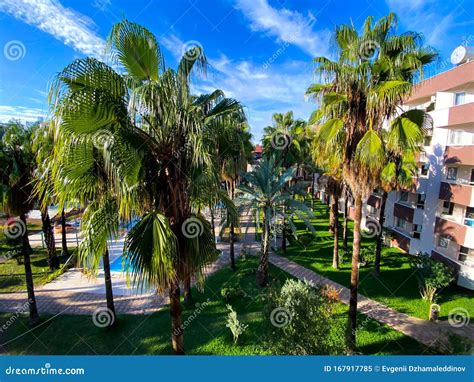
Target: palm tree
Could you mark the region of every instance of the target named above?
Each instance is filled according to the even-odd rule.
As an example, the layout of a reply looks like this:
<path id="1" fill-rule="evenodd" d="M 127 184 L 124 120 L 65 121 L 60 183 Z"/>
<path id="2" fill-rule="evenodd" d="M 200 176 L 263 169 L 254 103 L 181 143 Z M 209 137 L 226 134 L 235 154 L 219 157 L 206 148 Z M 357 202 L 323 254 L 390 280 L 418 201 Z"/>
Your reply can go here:
<path id="1" fill-rule="evenodd" d="M 381 253 L 383 238 L 383 230 L 385 218 L 385 210 L 388 194 L 391 191 L 403 189 L 411 189 L 415 184 L 415 177 L 417 173 L 417 169 L 415 157 L 411 151 L 408 150 L 400 155 L 401 154 L 387 155 L 391 158 L 388 163 L 381 172 L 380 179 L 380 186 L 382 193 L 379 216 L 379 225 L 376 238 L 376 247 L 374 265 L 374 273 L 377 277 L 380 276 Z"/>
<path id="2" fill-rule="evenodd" d="M 35 296 L 32 270 L 30 257 L 31 247 L 29 242 L 26 215 L 33 207 L 34 203 L 32 196 L 32 180 L 34 164 L 34 156 L 31 149 L 32 127 L 24 127 L 18 122 L 11 122 L 6 126 L 0 147 L 1 151 L 0 160 L 0 205 L 9 214 L 15 216 L 19 216 L 19 220 L 12 223 L 7 230 L 7 235 L 13 238 L 21 238 L 21 250 L 23 257 L 27 290 L 29 311 L 30 324 L 35 325 L 39 319 Z"/>
<path id="3" fill-rule="evenodd" d="M 326 188 L 330 196 L 330 226 L 330 230 L 333 234 L 334 238 L 332 267 L 339 270 L 339 201 L 343 188 L 343 184 L 340 158 L 329 151 L 323 140 L 319 138 L 318 134 L 320 133 L 321 127 L 315 129 L 317 130 L 314 136 L 312 151 L 313 159 L 322 171 L 327 180 Z M 314 123 L 317 121 L 310 121 Z"/>
<path id="4" fill-rule="evenodd" d="M 241 112 L 235 115 L 231 115 L 215 124 L 216 139 L 213 143 L 215 150 L 214 156 L 216 159 L 216 164 L 222 177 L 225 182 L 228 195 L 231 200 L 235 200 L 235 194 L 240 178 L 240 173 L 246 170 L 246 166 L 250 158 L 251 148 L 250 140 L 251 136 L 247 131 L 246 118 Z M 238 224 L 238 221 L 233 221 L 232 216 L 228 216 L 221 228 L 229 228 L 229 238 L 231 269 L 236 270 L 235 259 L 235 251 L 234 247 L 235 239 L 235 228 Z"/>
<path id="5" fill-rule="evenodd" d="M 196 47 L 186 52 L 176 70 L 166 69 L 156 37 L 141 25 L 124 20 L 113 26 L 108 42 L 109 49 L 121 73 L 92 58 L 77 60 L 58 75 L 53 101 L 58 118 L 58 128 L 76 139 L 106 137 L 106 144 L 92 154 L 102 158 L 108 181 L 107 188 L 121 218 L 126 220 L 135 215 L 139 219 L 125 237 L 124 264 L 129 278 L 139 288 L 153 288 L 158 291 L 169 290 L 172 327 L 172 347 L 175 354 L 184 354 L 184 344 L 179 285 L 192 276 L 202 285 L 205 267 L 216 259 L 218 255 L 209 223 L 197 212 L 193 210 L 193 187 L 202 169 L 213 165 L 213 148 L 208 145 L 215 133 L 212 128 L 213 121 L 223 121 L 227 116 L 243 112 L 237 101 L 225 97 L 222 91 L 217 90 L 209 94 L 194 96 L 190 94 L 190 78 L 193 71 L 206 69 L 206 59 L 201 48 Z"/>
<path id="6" fill-rule="evenodd" d="M 34 172 L 34 194 L 39 203 L 41 213 L 42 225 L 42 229 L 47 249 L 48 257 L 48 263 L 51 271 L 59 268 L 59 260 L 56 253 L 56 248 L 53 228 L 48 210 L 48 206 L 53 199 L 53 195 L 51 173 L 51 159 L 53 151 L 54 139 L 48 126 L 46 123 L 40 123 L 34 127 L 34 137 L 32 147 L 35 156 L 36 168 Z"/>
<path id="7" fill-rule="evenodd" d="M 262 211 L 263 215 L 263 228 L 261 246 L 261 255 L 259 265 L 257 269 L 256 279 L 259 286 L 264 287 L 267 282 L 271 227 L 270 227 L 272 219 L 279 213 L 283 213 L 283 205 L 287 208 L 285 212 L 287 216 L 290 216 L 290 212 L 302 219 L 310 230 L 313 230 L 312 224 L 308 221 L 307 216 L 311 217 L 312 213 L 303 202 L 293 199 L 292 193 L 297 191 L 295 187 L 286 185 L 293 177 L 296 170 L 294 167 L 285 170 L 278 166 L 278 162 L 274 155 L 269 158 L 265 157 L 256 167 L 253 171 L 244 174 L 244 178 L 247 183 L 239 186 L 239 190 L 244 194 L 239 199 L 239 203 L 246 210 Z M 292 222 L 287 219 L 293 232 L 296 232 L 296 228 Z"/>
<path id="8" fill-rule="evenodd" d="M 293 116 L 293 112 L 289 111 L 284 114 L 278 113 L 274 113 L 272 117 L 273 121 L 273 125 L 265 128 L 263 142 L 264 155 L 268 156 L 275 155 L 278 165 L 288 170 L 291 166 L 296 166 L 295 174 L 298 175 L 299 170 L 305 161 L 306 157 L 306 153 L 305 149 L 308 141 L 305 122 L 301 120 L 295 120 Z M 287 223 L 285 219 L 285 205 L 283 209 L 282 236 L 282 251 L 286 253 L 287 231 Z"/>
<path id="9" fill-rule="evenodd" d="M 417 33 L 408 32 L 398 36 L 395 32 L 397 21 L 395 14 L 391 13 L 374 23 L 372 17 L 367 18 L 360 33 L 351 25 L 338 26 L 334 34 L 338 55 L 337 61 L 333 61 L 325 57 L 315 57 L 316 71 L 325 81 L 321 84 L 314 84 L 307 90 L 321 101 L 321 112 L 325 118 L 319 136 L 332 151 L 341 158 L 343 177 L 350 188 L 354 198 L 354 231 L 351 278 L 351 293 L 349 315 L 349 347 L 355 349 L 359 254 L 360 254 L 362 208 L 363 201 L 378 184 L 380 174 L 386 162 L 384 158 L 387 149 L 395 153 L 401 153 L 408 149 L 416 150 L 423 136 L 425 113 L 421 110 L 401 111 L 399 106 L 410 93 L 414 84 L 423 74 L 424 67 L 435 59 L 436 53 L 431 49 L 422 46 L 422 39 Z M 383 122 L 392 119 L 387 137 L 382 136 Z"/>

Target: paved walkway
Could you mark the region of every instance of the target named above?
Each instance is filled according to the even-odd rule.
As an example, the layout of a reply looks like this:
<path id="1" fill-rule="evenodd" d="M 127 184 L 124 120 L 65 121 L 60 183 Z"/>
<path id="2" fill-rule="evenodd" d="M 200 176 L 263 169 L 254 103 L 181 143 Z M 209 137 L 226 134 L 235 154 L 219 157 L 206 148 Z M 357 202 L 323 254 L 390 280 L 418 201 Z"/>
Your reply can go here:
<path id="1" fill-rule="evenodd" d="M 88 278 L 78 269 L 74 269 L 67 272 L 53 281 L 35 290 L 38 309 L 40 313 L 57 314 L 91 314 L 100 306 L 105 306 L 105 295 L 104 276 L 102 271 L 96 278 Z M 127 287 L 125 276 L 118 272 L 113 272 L 112 277 L 115 307 L 118 314 L 148 314 L 158 310 L 168 303 L 167 293 L 158 296 L 153 290 L 140 291 Z M 0 312 L 16 312 L 23 311 L 27 298 L 26 292 L 14 292 L 12 293 L 0 293 Z M 217 245 L 222 252 L 218 260 L 206 269 L 205 274 L 209 275 L 229 264 L 230 261 L 227 242 Z M 241 243 L 235 245 L 235 256 L 239 256 Z"/>

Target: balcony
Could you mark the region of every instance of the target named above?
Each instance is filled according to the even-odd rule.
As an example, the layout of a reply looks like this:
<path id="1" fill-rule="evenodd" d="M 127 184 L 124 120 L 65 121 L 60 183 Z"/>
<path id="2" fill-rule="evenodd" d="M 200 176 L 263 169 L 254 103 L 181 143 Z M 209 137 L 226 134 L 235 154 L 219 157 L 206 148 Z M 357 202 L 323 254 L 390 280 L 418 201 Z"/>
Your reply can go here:
<path id="1" fill-rule="evenodd" d="M 401 249 L 406 252 L 409 252 L 410 248 L 410 244 L 411 242 L 409 234 L 406 233 L 394 227 L 388 227 L 391 232 L 391 241 L 391 245 Z"/>
<path id="2" fill-rule="evenodd" d="M 474 186 L 467 184 L 452 183 L 443 181 L 440 186 L 439 199 L 445 200 L 466 206 L 474 206 Z"/>
<path id="3" fill-rule="evenodd" d="M 452 238 L 457 244 L 470 248 L 474 248 L 474 226 L 465 225 L 446 218 L 438 216 L 436 218 L 435 231 L 434 229 L 435 234 Z"/>
<path id="4" fill-rule="evenodd" d="M 454 106 L 449 109 L 448 124 L 450 126 L 465 124 L 470 123 L 474 123 L 474 102 L 464 104 L 455 106 Z"/>
<path id="5" fill-rule="evenodd" d="M 397 217 L 412 223 L 413 221 L 415 206 L 411 206 L 402 202 L 397 202 L 394 204 L 394 208 L 393 215 Z"/>
<path id="6" fill-rule="evenodd" d="M 381 203 L 381 198 L 379 195 L 375 194 L 371 194 L 367 200 L 367 204 L 375 208 L 380 209 Z"/>
<path id="7" fill-rule="evenodd" d="M 444 160 L 445 164 L 450 164 L 469 165 L 474 166 L 474 145 L 464 145 L 466 146 L 458 145 L 455 146 L 447 146 L 444 155 Z"/>

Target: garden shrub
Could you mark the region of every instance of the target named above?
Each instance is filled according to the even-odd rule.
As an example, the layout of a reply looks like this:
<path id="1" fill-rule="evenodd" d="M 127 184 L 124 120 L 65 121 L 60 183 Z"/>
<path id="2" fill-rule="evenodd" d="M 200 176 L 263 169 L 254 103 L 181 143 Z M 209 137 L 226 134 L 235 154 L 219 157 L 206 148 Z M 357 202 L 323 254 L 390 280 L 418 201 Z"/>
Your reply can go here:
<path id="1" fill-rule="evenodd" d="M 435 302 L 437 291 L 448 286 L 454 279 L 453 272 L 451 268 L 443 263 L 431 258 L 428 254 L 419 254 L 411 258 L 411 266 L 414 271 L 417 278 L 422 298 L 430 302 Z"/>
<path id="2" fill-rule="evenodd" d="M 287 279 L 280 292 L 272 295 L 268 309 L 271 326 L 269 342 L 269 346 L 274 353 L 279 354 L 303 355 L 318 354 L 342 354 L 346 352 L 344 336 L 344 325 L 334 317 L 338 294 L 333 288 L 323 288 L 319 286 L 315 286 L 306 281 Z"/>
<path id="3" fill-rule="evenodd" d="M 235 287 L 230 286 L 226 287 L 221 288 L 221 295 L 226 302 L 231 302 L 245 296 L 245 291 L 240 287 Z"/>

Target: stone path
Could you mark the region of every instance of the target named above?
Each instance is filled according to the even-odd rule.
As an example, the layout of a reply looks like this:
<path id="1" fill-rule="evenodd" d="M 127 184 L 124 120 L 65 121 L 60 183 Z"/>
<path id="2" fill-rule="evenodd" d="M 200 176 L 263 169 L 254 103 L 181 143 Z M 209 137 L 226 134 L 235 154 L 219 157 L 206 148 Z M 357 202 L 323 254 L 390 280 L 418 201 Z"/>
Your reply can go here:
<path id="1" fill-rule="evenodd" d="M 36 289 L 35 293 L 38 309 L 41 314 L 92 314 L 98 307 L 105 306 L 105 292 L 103 271 L 97 278 L 91 279 L 83 275 L 80 270 L 75 269 L 67 272 L 54 281 Z M 125 277 L 118 273 L 113 273 L 112 280 L 114 295 L 114 301 L 117 314 L 148 314 L 158 310 L 168 303 L 167 294 L 159 295 L 150 290 L 141 292 L 127 287 Z M 27 299 L 26 292 L 11 292 L 7 293 L 0 293 L 0 312 L 24 312 Z M 230 260 L 228 250 L 228 244 L 218 244 L 218 249 L 223 250 L 220 258 L 206 269 L 205 274 L 209 275 L 229 264 Z M 240 244 L 236 244 L 235 253 L 238 257 L 240 250 Z"/>

